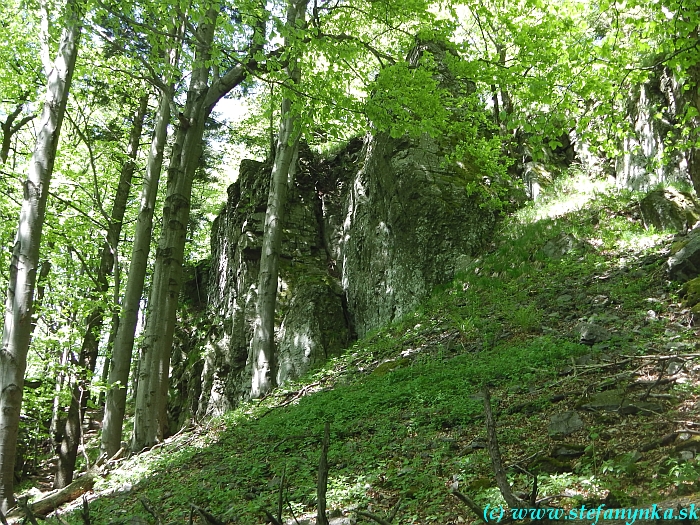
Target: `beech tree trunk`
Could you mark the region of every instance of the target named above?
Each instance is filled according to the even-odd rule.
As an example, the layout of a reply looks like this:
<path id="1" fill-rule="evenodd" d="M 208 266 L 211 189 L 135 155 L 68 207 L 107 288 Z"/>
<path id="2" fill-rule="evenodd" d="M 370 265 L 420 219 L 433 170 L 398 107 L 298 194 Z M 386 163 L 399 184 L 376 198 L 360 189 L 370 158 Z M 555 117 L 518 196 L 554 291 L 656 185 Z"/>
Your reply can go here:
<path id="1" fill-rule="evenodd" d="M 700 64 L 695 64 L 689 67 L 688 76 L 693 89 L 687 90 L 686 95 L 689 104 L 700 112 Z M 688 170 L 690 178 L 696 193 L 700 197 L 700 148 L 696 147 L 692 147 L 688 153 Z M 691 124 L 694 126 L 696 135 L 700 126 L 700 117 L 696 116 L 691 119 Z M 696 29 L 697 34 L 700 41 L 700 29 Z"/>
<path id="2" fill-rule="evenodd" d="M 211 52 L 218 11 L 211 8 L 197 30 L 196 40 L 195 67 L 192 73 L 184 111 L 178 115 L 179 123 L 168 169 L 168 185 L 163 210 L 163 226 L 156 254 L 156 262 L 148 305 L 144 340 L 140 355 L 133 434 L 130 447 L 135 451 L 151 446 L 164 437 L 167 432 L 168 423 L 166 414 L 170 361 L 181 281 L 183 257 L 190 210 L 191 193 L 193 178 L 201 156 L 205 122 L 217 102 L 247 77 L 248 72 L 257 66 L 251 56 L 262 48 L 259 44 L 251 45 L 249 60 L 229 70 L 209 86 Z"/>
<path id="3" fill-rule="evenodd" d="M 45 215 L 49 186 L 53 170 L 60 132 L 78 51 L 78 45 L 82 26 L 77 0 L 67 0 L 65 7 L 65 24 L 59 43 L 57 55 L 51 70 L 47 72 L 47 87 L 37 139 L 24 188 L 24 195 L 17 234 L 12 255 L 5 310 L 4 327 L 0 352 L 0 511 L 5 512 L 14 502 L 14 469 L 17 439 L 27 356 L 32 329 L 32 314 L 33 298 L 39 261 L 41 236 Z"/>
<path id="4" fill-rule="evenodd" d="M 205 120 L 210 112 L 204 107 L 209 78 L 209 62 L 218 12 L 210 9 L 198 30 L 195 62 L 200 65 L 192 73 L 184 111 L 178 116 L 180 120 L 168 170 L 168 187 L 163 209 L 163 227 L 157 250 L 153 280 L 148 305 L 144 342 L 141 349 L 133 434 L 131 448 L 136 451 L 152 445 L 163 438 L 167 430 L 166 408 L 170 354 L 174 333 L 185 243 L 189 218 L 192 181 L 201 154 Z"/>
<path id="5" fill-rule="evenodd" d="M 99 341 L 105 317 L 105 307 L 100 305 L 92 310 L 85 319 L 86 329 L 77 364 L 83 369 L 72 388 L 72 396 L 61 444 L 59 449 L 57 468 L 54 484 L 55 489 L 64 488 L 72 482 L 82 428 L 83 418 L 89 396 L 89 378 L 94 374 L 98 353 Z M 127 159 L 121 168 L 119 181 L 112 207 L 106 239 L 102 247 L 100 260 L 96 275 L 97 287 L 93 298 L 97 299 L 109 290 L 108 276 L 113 273 L 115 257 L 121 232 L 140 144 L 144 120 L 148 105 L 148 95 L 142 95 L 135 115 L 127 149 Z"/>
<path id="6" fill-rule="evenodd" d="M 249 354 L 249 361 L 252 368 L 251 398 L 259 398 L 269 393 L 276 384 L 276 369 L 274 327 L 278 280 L 282 228 L 288 191 L 293 184 L 300 133 L 296 126 L 297 117 L 292 109 L 292 99 L 284 97 L 281 105 L 280 128 L 272 173 L 266 213 L 258 283 L 255 323 Z M 308 0 L 289 0 L 286 24 L 288 28 L 297 27 L 304 23 Z M 298 84 L 301 76 L 299 66 L 291 58 L 288 73 L 291 84 Z M 289 47 L 291 37 L 285 37 L 285 47 Z"/>
<path id="7" fill-rule="evenodd" d="M 105 405 L 101 443 L 102 449 L 107 457 L 112 457 L 121 447 L 123 421 L 126 403 L 128 381 L 139 309 L 146 275 L 152 235 L 154 213 L 167 136 L 167 130 L 170 120 L 170 105 L 172 98 L 171 94 L 162 94 L 141 193 L 141 206 L 138 217 L 127 282 L 112 354 Z"/>

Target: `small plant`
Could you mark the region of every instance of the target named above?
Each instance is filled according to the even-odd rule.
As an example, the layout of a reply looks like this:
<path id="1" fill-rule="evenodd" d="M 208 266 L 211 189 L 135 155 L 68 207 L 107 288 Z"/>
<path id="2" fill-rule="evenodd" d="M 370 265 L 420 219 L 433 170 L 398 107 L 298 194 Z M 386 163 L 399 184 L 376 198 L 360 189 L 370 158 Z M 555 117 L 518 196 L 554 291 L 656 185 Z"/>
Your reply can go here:
<path id="1" fill-rule="evenodd" d="M 515 326 L 527 332 L 535 332 L 541 328 L 543 316 L 543 311 L 533 305 L 529 305 L 525 307 L 516 309 L 513 313 L 512 317 L 512 321 Z"/>
<path id="2" fill-rule="evenodd" d="M 678 489 L 684 488 L 690 491 L 694 487 L 698 488 L 700 477 L 700 463 L 695 459 L 686 461 L 675 458 L 669 458 L 665 464 L 668 474 L 664 476 L 668 484 L 674 486 Z"/>

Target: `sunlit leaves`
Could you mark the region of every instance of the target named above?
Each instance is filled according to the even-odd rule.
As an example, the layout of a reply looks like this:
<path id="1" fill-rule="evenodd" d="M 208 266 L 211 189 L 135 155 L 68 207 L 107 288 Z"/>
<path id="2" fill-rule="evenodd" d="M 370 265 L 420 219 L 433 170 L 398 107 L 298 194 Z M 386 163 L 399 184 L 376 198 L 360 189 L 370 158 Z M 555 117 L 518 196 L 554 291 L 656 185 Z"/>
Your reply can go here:
<path id="1" fill-rule="evenodd" d="M 379 129 L 387 129 L 392 137 L 400 137 L 406 135 L 416 137 L 425 132 L 435 137 L 449 115 L 440 95 L 441 93 L 432 71 L 422 68 L 412 68 L 404 61 L 383 70 L 373 85 L 373 93 L 367 105 L 367 116 Z"/>

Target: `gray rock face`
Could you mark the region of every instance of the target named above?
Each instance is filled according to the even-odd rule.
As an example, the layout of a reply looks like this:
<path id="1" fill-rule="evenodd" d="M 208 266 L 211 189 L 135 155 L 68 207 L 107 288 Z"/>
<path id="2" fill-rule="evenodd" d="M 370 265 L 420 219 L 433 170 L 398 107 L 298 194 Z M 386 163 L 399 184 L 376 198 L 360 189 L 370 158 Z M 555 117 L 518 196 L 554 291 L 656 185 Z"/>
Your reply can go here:
<path id="1" fill-rule="evenodd" d="M 203 339 L 179 346 L 182 352 L 204 352 L 199 377 L 190 377 L 187 399 L 201 385 L 198 402 L 190 402 L 191 410 L 197 417 L 222 413 L 248 394 L 250 382 L 250 359 L 248 353 L 255 313 L 256 291 L 269 179 L 269 166 L 255 161 L 243 161 L 238 181 L 229 188 L 227 205 L 212 226 L 212 256 L 206 282 L 198 287 L 207 298 L 204 316 L 211 324 Z M 324 226 L 320 199 L 309 169 L 301 169 L 285 211 L 285 225 L 280 260 L 278 315 L 277 319 L 278 383 L 297 377 L 340 351 L 351 339 L 343 291 L 335 272 L 329 270 L 330 257 L 324 242 Z M 191 296 L 193 287 L 185 284 L 185 292 Z"/>
<path id="2" fill-rule="evenodd" d="M 640 209 L 645 225 L 652 225 L 658 229 L 674 229 L 680 231 L 693 226 L 700 218 L 699 212 L 696 201 L 691 194 L 679 191 L 670 187 L 649 192 L 640 202 Z"/>
<path id="3" fill-rule="evenodd" d="M 425 137 L 414 141 L 378 136 L 355 142 L 331 162 L 316 162 L 308 151 L 286 209 L 280 268 L 277 332 L 277 381 L 281 383 L 319 365 L 346 347 L 351 340 L 410 311 L 438 285 L 449 281 L 489 238 L 495 224 L 494 214 L 479 207 L 478 197 L 468 196 L 458 175 L 443 165 L 444 151 L 433 141 Z M 206 348 L 199 382 L 190 373 L 191 387 L 177 387 L 197 415 L 221 413 L 248 395 L 251 369 L 249 346 L 254 318 L 257 281 L 269 168 L 262 163 L 243 161 L 239 180 L 229 188 L 228 204 L 215 222 L 212 234 L 212 256 L 206 284 L 184 286 L 189 296 L 207 291 L 210 328 L 204 341 L 182 343 L 181 351 Z M 202 387 L 199 402 L 192 392 L 198 388 Z M 187 362 L 187 357 L 181 356 L 172 362 Z"/>
<path id="4" fill-rule="evenodd" d="M 342 250 L 342 285 L 347 295 L 348 307 L 357 335 L 362 336 L 372 329 L 407 313 L 429 294 L 433 287 L 451 279 L 459 268 L 459 256 L 475 254 L 496 224 L 494 215 L 479 208 L 477 199 L 467 195 L 463 187 L 459 186 L 446 168 L 441 167 L 442 155 L 437 145 L 425 137 L 414 143 L 377 136 L 368 143 L 365 165 L 352 179 L 346 203 Z"/>
<path id="5" fill-rule="evenodd" d="M 481 206 L 480 196 L 467 194 L 466 185 L 469 180 L 482 182 L 482 173 L 473 173 L 458 163 L 446 164 L 445 157 L 455 149 L 451 138 L 394 139 L 380 132 L 363 140 L 355 139 L 332 160 L 318 160 L 306 146 L 300 154 L 299 167 L 285 212 L 281 253 L 276 326 L 277 383 L 299 376 L 343 350 L 352 339 L 412 311 L 436 286 L 452 279 L 490 238 L 496 221 L 495 213 Z M 193 386 L 175 386 L 197 416 L 222 412 L 249 395 L 252 362 L 249 350 L 255 311 L 256 290 L 270 172 L 269 166 L 253 161 L 242 162 L 239 180 L 228 189 L 228 202 L 214 224 L 212 234 L 212 255 L 206 288 L 208 297 L 205 317 L 212 323 L 203 340 L 183 343 L 180 350 L 205 348 L 200 384 L 202 390 L 197 403 L 191 393 L 199 387 L 193 374 L 179 374 Z M 434 72 L 438 81 L 456 97 L 474 91 L 474 84 L 451 75 L 449 68 L 439 65 Z M 417 66 L 422 53 L 431 52 L 437 64 L 447 63 L 448 48 L 432 42 L 420 42 L 408 59 Z M 190 360 L 182 354 L 172 362 L 184 363 Z M 456 108 L 454 117 L 459 119 L 466 108 Z"/>
<path id="6" fill-rule="evenodd" d="M 688 176 L 688 154 L 683 152 L 674 152 L 669 155 L 665 141 L 683 113 L 687 97 L 670 70 L 666 68 L 653 75 L 643 84 L 635 86 L 629 96 L 627 106 L 627 115 L 633 132 L 623 140 L 622 149 L 624 153 L 616 162 L 615 168 L 617 184 L 635 190 L 644 191 L 659 183 L 686 180 Z M 658 112 L 662 112 L 662 118 L 654 117 Z M 670 157 L 666 162 L 665 155 Z"/>
<path id="7" fill-rule="evenodd" d="M 697 228 L 690 232 L 685 240 L 680 242 L 677 251 L 668 259 L 667 266 L 669 276 L 672 280 L 683 281 L 687 281 L 700 275 L 700 228 Z"/>
<path id="8" fill-rule="evenodd" d="M 332 161 L 317 161 L 306 151 L 286 211 L 280 266 L 278 311 L 276 325 L 278 383 L 300 376 L 340 352 L 353 339 L 414 309 L 437 285 L 449 281 L 489 238 L 495 224 L 494 214 L 479 207 L 478 198 L 468 196 L 458 175 L 443 164 L 444 153 L 434 141 L 424 138 L 413 141 L 378 136 L 353 142 Z M 204 325 L 195 330 L 181 329 L 173 359 L 173 386 L 177 394 L 171 413 L 180 423 L 187 418 L 221 413 L 248 396 L 251 374 L 249 344 L 252 335 L 269 166 L 253 161 L 242 162 L 239 180 L 229 188 L 227 204 L 214 224 L 212 234 L 212 259 L 193 272 L 183 289 L 193 311 L 203 311 Z M 205 356 L 193 362 L 192 353 Z"/>
<path id="9" fill-rule="evenodd" d="M 278 362 L 277 382 L 282 383 L 288 379 L 298 377 L 311 368 L 319 366 L 346 347 L 350 340 L 346 315 L 341 302 L 342 291 L 339 287 L 320 282 L 299 284 L 287 307 L 287 312 L 282 321 L 278 334 L 277 356 Z"/>
<path id="10" fill-rule="evenodd" d="M 548 428 L 548 433 L 550 437 L 564 437 L 580 430 L 583 428 L 584 424 L 582 420 L 576 411 L 566 411 L 554 415 L 551 419 Z"/>
<path id="11" fill-rule="evenodd" d="M 629 125 L 629 131 L 618 144 L 622 154 L 612 159 L 598 151 L 596 146 L 573 134 L 575 149 L 578 158 L 590 173 L 615 177 L 615 182 L 618 186 L 637 191 L 647 191 L 661 183 L 688 182 L 692 171 L 697 171 L 697 163 L 693 161 L 692 150 L 669 148 L 669 144 L 681 141 L 675 126 L 683 121 L 686 104 L 695 104 L 692 90 L 684 90 L 684 81 L 680 82 L 669 68 L 659 68 L 643 83 L 632 86 L 622 109 Z"/>

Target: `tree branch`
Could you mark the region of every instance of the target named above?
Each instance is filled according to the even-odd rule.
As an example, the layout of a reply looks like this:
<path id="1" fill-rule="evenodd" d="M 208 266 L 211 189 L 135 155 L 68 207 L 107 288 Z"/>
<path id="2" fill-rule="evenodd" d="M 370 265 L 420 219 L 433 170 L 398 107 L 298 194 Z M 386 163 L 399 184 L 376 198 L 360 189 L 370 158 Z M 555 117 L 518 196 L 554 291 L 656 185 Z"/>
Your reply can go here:
<path id="1" fill-rule="evenodd" d="M 385 65 L 382 58 L 393 65 L 396 64 L 396 59 L 389 55 L 380 51 L 370 44 L 354 36 L 343 33 L 336 35 L 332 35 L 324 33 L 319 33 L 319 37 L 341 42 L 350 41 L 358 44 L 366 49 L 376 57 L 382 68 L 386 66 Z"/>
<path id="2" fill-rule="evenodd" d="M 497 485 L 507 504 L 512 508 L 520 508 L 526 506 L 526 503 L 521 499 L 513 494 L 504 469 L 497 439 L 495 423 L 490 403 L 490 394 L 488 388 L 484 387 L 482 391 L 484 402 L 485 417 L 487 429 L 488 449 L 492 464 Z"/>
<path id="3" fill-rule="evenodd" d="M 477 504 L 468 496 L 458 491 L 453 489 L 451 492 L 453 496 L 454 496 L 461 501 L 466 504 L 479 519 L 483 519 L 484 513 L 483 509 Z"/>

